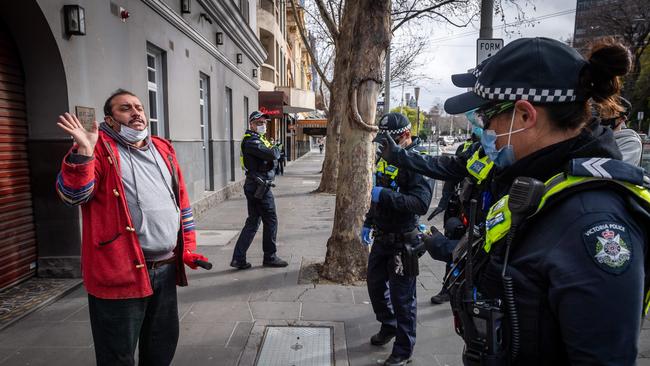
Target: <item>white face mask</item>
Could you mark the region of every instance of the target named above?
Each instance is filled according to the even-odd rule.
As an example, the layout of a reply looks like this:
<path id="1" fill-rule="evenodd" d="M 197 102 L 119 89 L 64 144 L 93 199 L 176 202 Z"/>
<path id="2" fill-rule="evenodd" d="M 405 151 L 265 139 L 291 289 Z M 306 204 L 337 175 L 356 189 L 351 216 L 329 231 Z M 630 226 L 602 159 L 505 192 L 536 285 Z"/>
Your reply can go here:
<path id="1" fill-rule="evenodd" d="M 257 126 L 256 132 L 261 135 L 264 135 L 266 132 L 266 124 Z"/>
<path id="2" fill-rule="evenodd" d="M 131 143 L 136 143 L 144 140 L 148 135 L 148 127 L 141 131 L 136 130 L 122 124 L 119 133 L 124 139 Z"/>

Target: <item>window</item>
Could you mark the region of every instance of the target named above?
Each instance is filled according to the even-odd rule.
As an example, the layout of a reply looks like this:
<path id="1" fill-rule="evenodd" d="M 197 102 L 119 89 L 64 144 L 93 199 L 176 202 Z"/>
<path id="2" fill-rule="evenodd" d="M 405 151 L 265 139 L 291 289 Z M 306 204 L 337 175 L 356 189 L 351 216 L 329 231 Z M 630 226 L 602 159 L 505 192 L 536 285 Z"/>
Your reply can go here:
<path id="1" fill-rule="evenodd" d="M 248 125 L 249 107 L 249 101 L 248 97 L 244 96 L 244 130 L 248 129 Z"/>
<path id="2" fill-rule="evenodd" d="M 204 154 L 205 191 L 210 191 L 214 188 L 211 159 L 212 151 L 210 144 L 210 116 L 209 77 L 201 72 L 199 78 L 199 97 L 200 119 L 200 124 L 202 140 L 202 147 Z"/>
<path id="3" fill-rule="evenodd" d="M 147 67 L 148 91 L 149 121 L 151 134 L 162 137 L 166 137 L 165 124 L 164 81 L 164 71 L 163 64 L 164 51 L 150 45 L 147 48 L 146 60 L 147 58 Z"/>
<path id="4" fill-rule="evenodd" d="M 244 18 L 246 23 L 246 24 L 250 24 L 250 20 L 249 13 L 250 13 L 249 8 L 249 0 L 239 0 L 239 6 L 240 12 Z"/>

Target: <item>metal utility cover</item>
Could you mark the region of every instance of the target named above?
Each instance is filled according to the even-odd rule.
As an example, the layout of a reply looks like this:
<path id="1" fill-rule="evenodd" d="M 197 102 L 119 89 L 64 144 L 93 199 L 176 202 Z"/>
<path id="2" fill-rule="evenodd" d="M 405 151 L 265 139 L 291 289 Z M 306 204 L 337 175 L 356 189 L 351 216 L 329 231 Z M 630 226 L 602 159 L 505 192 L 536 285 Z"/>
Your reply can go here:
<path id="1" fill-rule="evenodd" d="M 333 361 L 332 329 L 329 327 L 303 327 L 281 326 L 267 326 L 260 351 L 257 359 L 256 366 L 333 366 Z"/>

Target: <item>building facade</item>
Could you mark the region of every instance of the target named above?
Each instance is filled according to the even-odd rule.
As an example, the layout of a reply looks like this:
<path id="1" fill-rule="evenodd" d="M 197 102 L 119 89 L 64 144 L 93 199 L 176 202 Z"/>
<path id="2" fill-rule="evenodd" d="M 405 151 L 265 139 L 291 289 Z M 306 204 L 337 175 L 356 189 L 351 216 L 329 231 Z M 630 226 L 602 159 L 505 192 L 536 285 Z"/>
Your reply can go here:
<path id="1" fill-rule="evenodd" d="M 57 116 L 67 111 L 78 114 L 85 123 L 103 120 L 103 105 L 106 98 L 118 88 L 127 89 L 139 96 L 145 106 L 152 133 L 172 141 L 179 159 L 196 216 L 215 201 L 223 198 L 240 187 L 243 176 L 239 164 L 239 145 L 246 127 L 247 115 L 257 107 L 260 83 L 257 71 L 268 55 L 257 37 L 256 0 L 221 1 L 217 0 L 118 0 L 105 1 L 85 0 L 22 0 L 0 2 L 0 131 L 0 211 L 5 218 L 0 228 L 0 289 L 34 275 L 67 277 L 78 276 L 81 233 L 80 209 L 63 206 L 55 193 L 54 182 L 63 157 L 71 145 L 71 139 L 56 126 Z"/>
<path id="2" fill-rule="evenodd" d="M 293 160 L 309 151 L 309 139 L 301 136 L 297 133 L 299 113 L 313 111 L 315 107 L 315 94 L 313 90 L 312 62 L 297 26 L 291 5 L 288 1 L 280 0 L 260 0 L 257 10 L 259 38 L 267 54 L 267 58 L 261 66 L 261 74 L 259 100 L 259 110 L 273 117 L 266 136 L 282 143 L 287 160 Z M 297 12 L 296 16 L 304 25 L 304 11 L 302 7 L 302 1 L 296 0 Z"/>

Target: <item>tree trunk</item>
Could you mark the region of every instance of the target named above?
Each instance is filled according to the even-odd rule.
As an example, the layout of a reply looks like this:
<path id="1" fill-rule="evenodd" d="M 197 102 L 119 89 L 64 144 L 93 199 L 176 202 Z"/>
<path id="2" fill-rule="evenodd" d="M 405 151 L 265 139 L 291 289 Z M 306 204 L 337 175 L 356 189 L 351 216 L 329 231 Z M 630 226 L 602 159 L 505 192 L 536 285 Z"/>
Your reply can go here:
<path id="1" fill-rule="evenodd" d="M 314 192 L 319 193 L 336 193 L 336 186 L 338 174 L 339 148 L 339 143 L 340 109 L 337 104 L 335 95 L 336 91 L 335 80 L 332 81 L 330 93 L 330 102 L 325 149 L 325 156 L 322 168 L 322 174 L 319 186 Z"/>
<path id="2" fill-rule="evenodd" d="M 361 242 L 360 233 L 364 217 L 369 207 L 374 151 L 371 141 L 376 130 L 374 124 L 376 109 L 376 103 L 382 77 L 382 61 L 386 50 L 390 42 L 390 0 L 359 0 L 346 2 L 340 29 L 340 36 L 337 42 L 334 76 L 336 94 L 330 108 L 337 107 L 340 111 L 339 173 L 337 180 L 337 193 L 334 224 L 332 234 L 328 241 L 326 259 L 321 272 L 322 276 L 336 282 L 349 283 L 366 278 L 367 249 Z"/>

